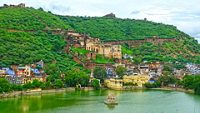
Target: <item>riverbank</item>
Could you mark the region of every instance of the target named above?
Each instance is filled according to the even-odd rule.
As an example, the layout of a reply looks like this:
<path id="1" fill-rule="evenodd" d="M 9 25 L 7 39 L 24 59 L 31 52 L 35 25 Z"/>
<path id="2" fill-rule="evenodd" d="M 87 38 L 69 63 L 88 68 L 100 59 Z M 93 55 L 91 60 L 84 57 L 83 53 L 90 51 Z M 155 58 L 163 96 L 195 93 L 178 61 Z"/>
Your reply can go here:
<path id="1" fill-rule="evenodd" d="M 159 90 L 172 91 L 176 91 L 188 93 L 194 94 L 194 90 L 189 89 L 187 90 L 182 88 L 178 88 L 166 87 L 163 87 L 159 88 L 149 88 L 155 90 Z"/>
<path id="2" fill-rule="evenodd" d="M 68 88 L 52 89 L 44 90 L 36 89 L 24 91 L 16 91 L 5 93 L 1 93 L 0 95 L 0 99 L 3 98 L 14 98 L 22 96 L 35 95 L 49 94 L 56 93 L 60 93 L 70 91 L 74 91 L 77 89 L 73 87 L 68 87 Z M 87 91 L 91 90 L 95 90 L 91 87 L 85 87 L 80 89 L 81 90 Z"/>

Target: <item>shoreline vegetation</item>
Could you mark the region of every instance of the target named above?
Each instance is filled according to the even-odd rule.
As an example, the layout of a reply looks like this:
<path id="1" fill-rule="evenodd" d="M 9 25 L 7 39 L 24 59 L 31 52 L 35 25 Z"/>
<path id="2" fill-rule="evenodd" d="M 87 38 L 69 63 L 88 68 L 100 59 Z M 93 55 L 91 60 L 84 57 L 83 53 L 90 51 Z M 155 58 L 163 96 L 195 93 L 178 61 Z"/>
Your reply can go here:
<path id="1" fill-rule="evenodd" d="M 46 90 L 42 90 L 39 88 L 23 91 L 16 91 L 4 93 L 0 93 L 0 99 L 9 98 L 17 98 L 23 96 L 30 96 L 37 95 L 52 94 L 67 92 L 74 91 L 77 89 L 74 87 L 69 87 L 67 88 L 51 89 Z M 186 90 L 188 89 L 180 88 L 165 87 L 161 87 L 159 88 L 135 88 L 127 90 L 120 90 L 122 91 L 126 91 L 143 90 L 152 90 L 169 91 L 174 91 L 187 93 L 192 94 L 194 94 L 194 91 L 190 89 Z M 84 87 L 80 89 L 77 90 L 89 91 L 94 90 L 96 90 L 93 87 Z M 107 90 L 109 90 L 107 89 L 109 88 L 101 88 Z M 113 89 L 109 89 L 110 90 L 115 90 Z"/>

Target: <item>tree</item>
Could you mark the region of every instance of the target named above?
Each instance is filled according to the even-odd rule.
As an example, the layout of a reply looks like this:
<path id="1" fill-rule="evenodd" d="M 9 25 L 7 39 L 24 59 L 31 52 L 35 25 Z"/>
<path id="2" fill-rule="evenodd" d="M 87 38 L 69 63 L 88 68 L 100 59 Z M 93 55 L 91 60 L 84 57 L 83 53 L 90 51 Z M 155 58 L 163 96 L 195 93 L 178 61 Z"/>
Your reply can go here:
<path id="1" fill-rule="evenodd" d="M 156 83 L 149 83 L 149 82 L 144 84 L 145 87 L 148 88 L 156 88 L 161 86 L 160 82 L 158 81 L 154 82 Z"/>
<path id="2" fill-rule="evenodd" d="M 170 84 L 174 84 L 178 81 L 177 80 L 174 76 L 169 76 L 166 75 L 159 77 L 158 81 L 160 82 L 162 86 L 166 86 Z"/>
<path id="3" fill-rule="evenodd" d="M 45 67 L 45 72 L 50 76 L 47 77 L 47 81 L 49 81 L 53 83 L 54 83 L 56 79 L 60 79 L 60 71 L 57 65 L 55 64 L 57 63 L 53 63 L 51 64 L 50 64 L 46 66 Z"/>
<path id="4" fill-rule="evenodd" d="M 91 84 L 94 89 L 99 90 L 100 88 L 100 84 L 99 80 L 95 79 L 93 80 L 92 80 Z"/>
<path id="5" fill-rule="evenodd" d="M 140 64 L 142 61 L 143 60 L 139 57 L 136 57 L 133 59 L 135 64 Z"/>
<path id="6" fill-rule="evenodd" d="M 2 93 L 3 92 L 7 92 L 11 90 L 11 85 L 8 80 L 7 80 L 4 78 L 0 78 L 0 92 Z"/>
<path id="7" fill-rule="evenodd" d="M 106 69 L 103 67 L 95 67 L 94 72 L 93 71 L 94 78 L 100 79 L 101 84 L 102 83 L 106 77 Z"/>
<path id="8" fill-rule="evenodd" d="M 11 87 L 12 90 L 17 91 L 22 91 L 23 88 L 22 85 L 12 84 Z"/>
<path id="9" fill-rule="evenodd" d="M 32 84 L 29 82 L 23 85 L 23 89 L 31 89 L 32 88 Z"/>
<path id="10" fill-rule="evenodd" d="M 200 76 L 197 76 L 187 75 L 183 78 L 182 83 L 184 88 L 189 89 L 193 89 L 198 88 L 198 85 L 200 80 Z"/>
<path id="11" fill-rule="evenodd" d="M 31 84 L 32 88 L 40 88 L 41 87 L 43 83 L 37 79 L 34 79 L 32 83 Z"/>
<path id="12" fill-rule="evenodd" d="M 76 87 L 76 85 L 78 85 L 81 84 L 79 85 L 86 87 L 84 86 L 88 86 L 89 82 L 89 77 L 85 72 L 78 69 L 74 69 L 67 71 L 65 74 L 65 84 L 68 86 L 72 87 Z"/>
<path id="13" fill-rule="evenodd" d="M 117 75 L 121 78 L 123 77 L 126 71 L 126 68 L 122 66 L 117 66 L 117 68 L 115 70 Z"/>
<path id="14" fill-rule="evenodd" d="M 58 79 L 55 81 L 55 88 L 62 88 L 63 87 L 63 83 L 62 80 Z"/>

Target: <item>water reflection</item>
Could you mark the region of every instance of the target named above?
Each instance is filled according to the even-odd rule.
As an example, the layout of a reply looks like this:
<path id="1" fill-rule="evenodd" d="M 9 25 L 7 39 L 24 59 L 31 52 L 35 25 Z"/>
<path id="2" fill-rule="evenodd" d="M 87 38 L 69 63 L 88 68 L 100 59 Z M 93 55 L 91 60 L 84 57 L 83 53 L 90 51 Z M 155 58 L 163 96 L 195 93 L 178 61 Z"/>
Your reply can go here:
<path id="1" fill-rule="evenodd" d="M 106 105 L 109 110 L 113 110 L 114 109 L 116 105 Z"/>
<path id="2" fill-rule="evenodd" d="M 127 91 L 119 91 L 104 90 L 100 91 L 81 91 L 69 92 L 58 94 L 39 95 L 35 96 L 27 96 L 19 98 L 8 99 L 4 99 L 0 100 L 0 113 L 29 113 L 27 112 L 36 113 L 34 112 L 43 113 L 50 113 L 48 112 L 57 113 L 67 113 L 65 112 L 74 113 L 195 113 L 200 113 L 200 96 L 193 95 L 180 92 L 158 91 L 145 90 Z M 104 101 L 109 93 L 114 93 L 117 97 L 118 105 L 104 105 Z"/>

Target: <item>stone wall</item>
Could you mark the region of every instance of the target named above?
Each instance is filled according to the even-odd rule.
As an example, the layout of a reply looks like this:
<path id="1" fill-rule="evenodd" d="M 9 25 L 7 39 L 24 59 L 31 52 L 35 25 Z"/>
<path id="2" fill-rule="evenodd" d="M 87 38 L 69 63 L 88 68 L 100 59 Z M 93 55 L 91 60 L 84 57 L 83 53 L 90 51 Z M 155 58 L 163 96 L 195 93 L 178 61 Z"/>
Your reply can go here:
<path id="1" fill-rule="evenodd" d="M 119 45 L 127 43 L 125 44 L 128 44 L 129 46 L 133 46 L 138 45 L 143 43 L 148 42 L 155 44 L 161 44 L 165 42 L 175 42 L 176 40 L 176 38 L 146 38 L 148 39 L 134 40 L 129 40 L 115 41 L 108 41 L 103 43 L 108 44 L 119 44 Z"/>

